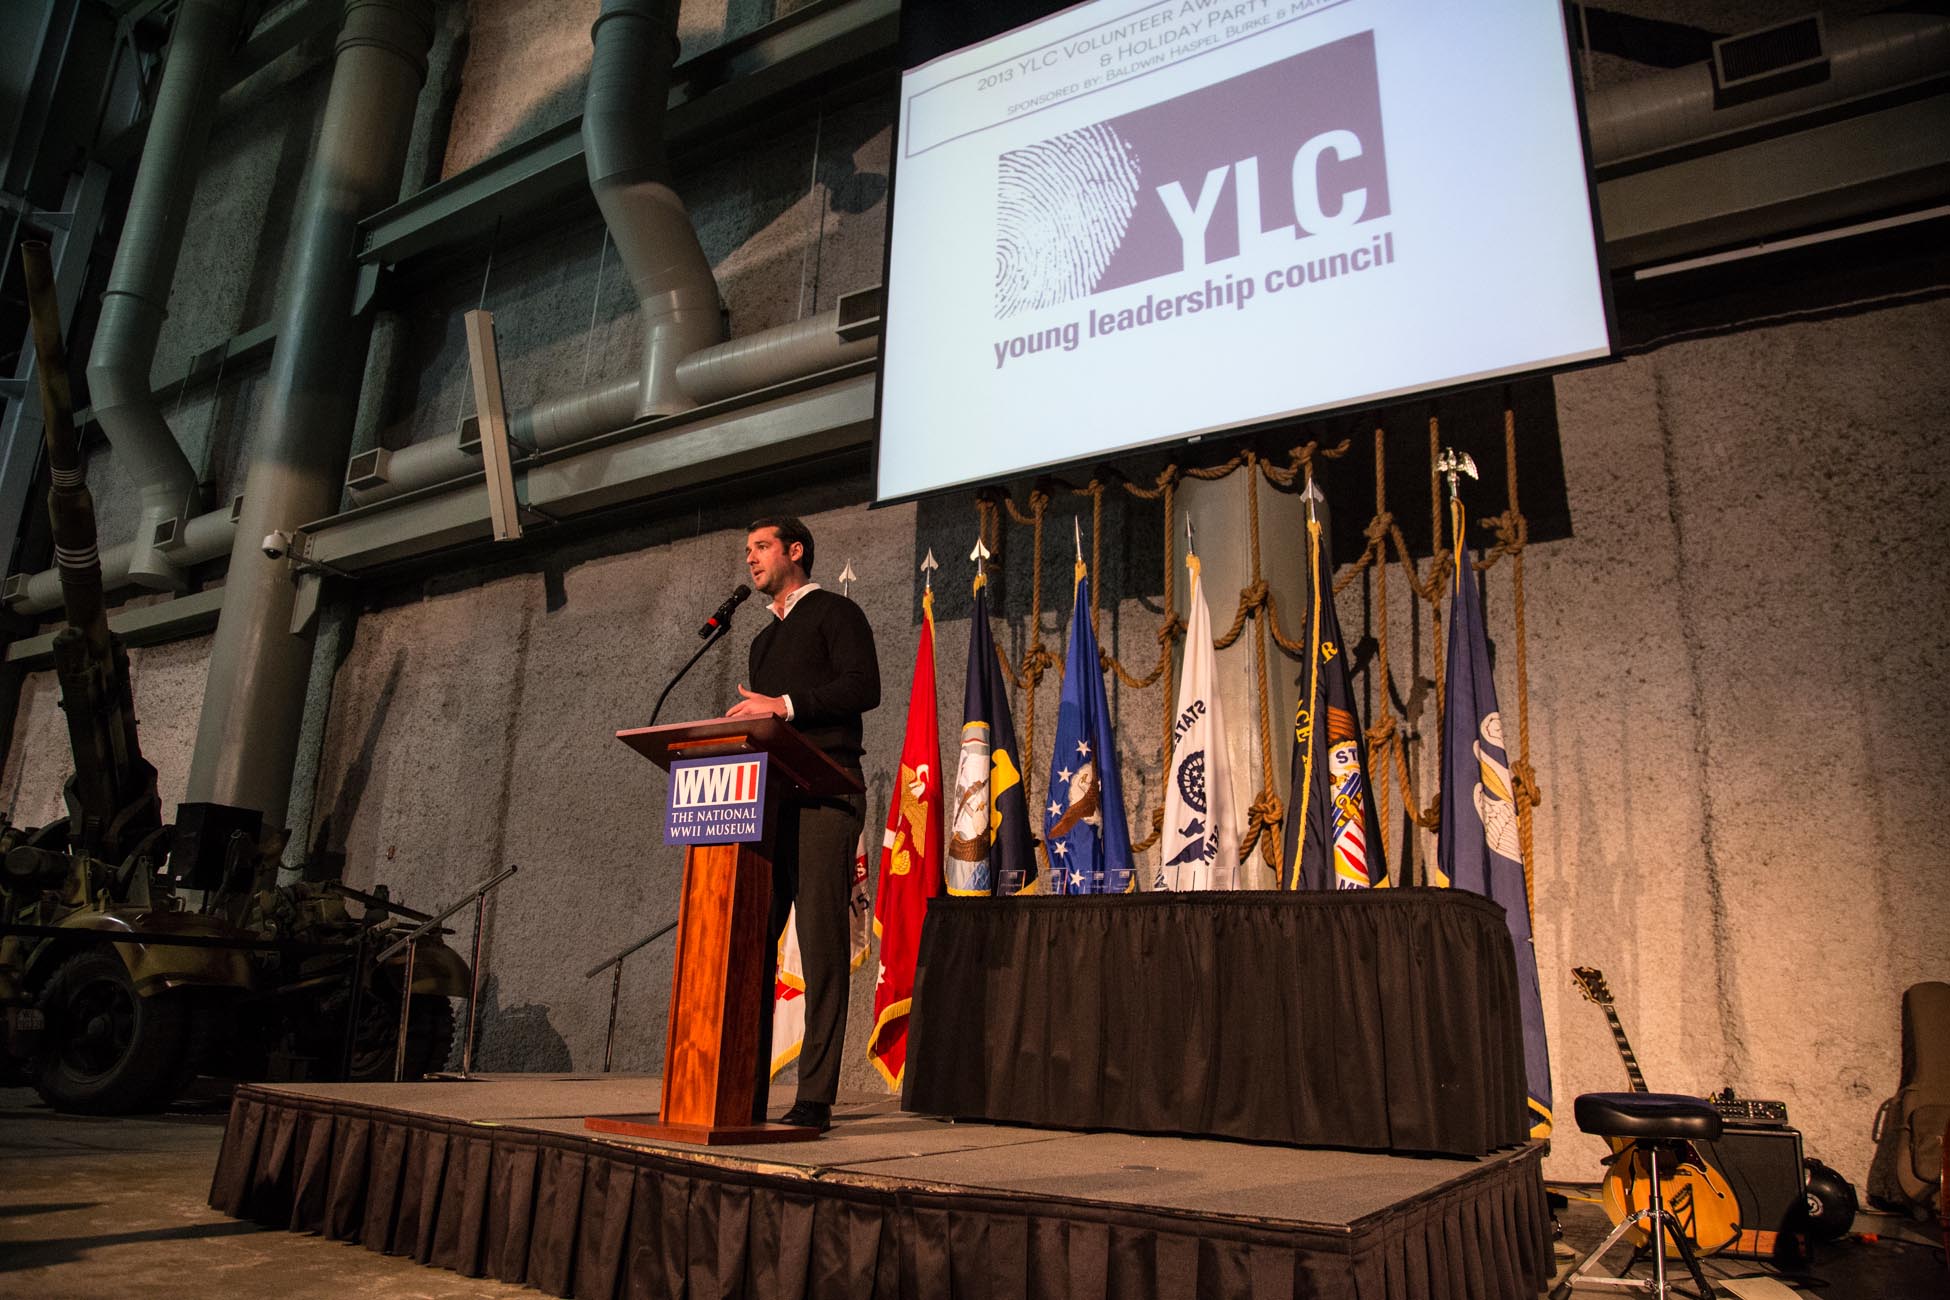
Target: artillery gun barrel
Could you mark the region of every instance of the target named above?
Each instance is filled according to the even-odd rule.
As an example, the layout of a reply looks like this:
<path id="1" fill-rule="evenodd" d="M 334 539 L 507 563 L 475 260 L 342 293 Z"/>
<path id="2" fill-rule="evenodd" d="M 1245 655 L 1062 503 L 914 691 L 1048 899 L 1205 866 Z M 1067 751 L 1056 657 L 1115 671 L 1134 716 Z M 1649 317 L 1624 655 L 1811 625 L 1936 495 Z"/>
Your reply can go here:
<path id="1" fill-rule="evenodd" d="M 43 415 L 44 444 L 51 477 L 48 506 L 67 622 L 82 633 L 90 659 L 106 660 L 111 652 L 99 556 L 96 517 L 79 451 L 79 441 L 73 424 L 70 380 L 48 245 L 28 240 L 21 247 L 37 360 L 36 368 Z"/>
<path id="2" fill-rule="evenodd" d="M 344 885 L 342 881 L 327 881 L 323 887 L 330 893 L 362 903 L 367 909 L 376 913 L 395 915 L 412 922 L 425 922 L 431 919 L 430 914 L 406 907 L 394 901 Z"/>
<path id="3" fill-rule="evenodd" d="M 68 627 L 55 636 L 53 650 L 76 770 L 66 789 L 73 846 L 85 854 L 113 859 L 161 824 L 153 768 L 141 758 L 126 654 L 109 632 L 99 556 L 97 525 L 73 421 L 69 373 L 48 245 L 30 240 L 21 245 L 43 415 L 44 439 L 50 474 L 48 508 Z"/>

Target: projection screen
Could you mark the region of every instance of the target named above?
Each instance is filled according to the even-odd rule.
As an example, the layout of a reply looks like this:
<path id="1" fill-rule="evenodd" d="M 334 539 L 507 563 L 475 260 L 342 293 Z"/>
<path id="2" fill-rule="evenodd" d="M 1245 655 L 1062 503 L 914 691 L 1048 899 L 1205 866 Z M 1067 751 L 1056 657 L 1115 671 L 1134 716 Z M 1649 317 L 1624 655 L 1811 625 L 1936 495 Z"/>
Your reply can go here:
<path id="1" fill-rule="evenodd" d="M 1569 46 L 1556 0 L 1473 6 L 1369 0 L 1090 0 L 903 70 L 886 282 L 875 496 L 885 502 L 1148 445 L 1602 357 L 1612 348 Z"/>

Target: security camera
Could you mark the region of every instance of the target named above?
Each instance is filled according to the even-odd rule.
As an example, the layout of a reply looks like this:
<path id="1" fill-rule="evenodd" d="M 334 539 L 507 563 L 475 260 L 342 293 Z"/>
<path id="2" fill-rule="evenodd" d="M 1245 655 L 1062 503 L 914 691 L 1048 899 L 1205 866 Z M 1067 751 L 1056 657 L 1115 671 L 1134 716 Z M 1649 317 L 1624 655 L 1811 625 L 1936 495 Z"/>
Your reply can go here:
<path id="1" fill-rule="evenodd" d="M 266 535 L 261 543 L 261 549 L 268 558 L 275 560 L 282 558 L 290 548 L 292 541 L 291 534 L 278 529 Z"/>

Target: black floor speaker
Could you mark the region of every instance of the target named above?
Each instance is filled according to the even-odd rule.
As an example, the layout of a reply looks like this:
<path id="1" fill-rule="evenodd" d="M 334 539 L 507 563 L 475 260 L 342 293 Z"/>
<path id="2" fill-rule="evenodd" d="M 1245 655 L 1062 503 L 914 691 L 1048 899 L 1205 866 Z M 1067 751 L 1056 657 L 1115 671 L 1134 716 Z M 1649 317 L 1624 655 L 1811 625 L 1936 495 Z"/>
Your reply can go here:
<path id="1" fill-rule="evenodd" d="M 1805 1175 L 1800 1131 L 1789 1126 L 1736 1125 L 1728 1122 L 1719 1141 L 1696 1143 L 1702 1157 L 1723 1175 L 1734 1194 L 1739 1209 L 1740 1237 L 1722 1253 L 1766 1257 L 1796 1252 L 1805 1224 Z"/>

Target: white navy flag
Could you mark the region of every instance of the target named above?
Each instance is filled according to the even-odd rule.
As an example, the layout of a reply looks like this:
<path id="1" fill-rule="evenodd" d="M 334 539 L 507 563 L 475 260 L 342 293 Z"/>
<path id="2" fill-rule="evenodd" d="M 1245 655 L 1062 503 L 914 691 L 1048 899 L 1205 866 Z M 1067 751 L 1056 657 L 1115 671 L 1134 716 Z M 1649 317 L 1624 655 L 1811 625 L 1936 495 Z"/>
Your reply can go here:
<path id="1" fill-rule="evenodd" d="M 1241 838 L 1234 801 L 1209 618 L 1197 556 L 1187 557 L 1190 580 L 1186 640 L 1164 804 L 1165 816 L 1156 889 L 1176 890 L 1239 889 L 1238 850 Z"/>

